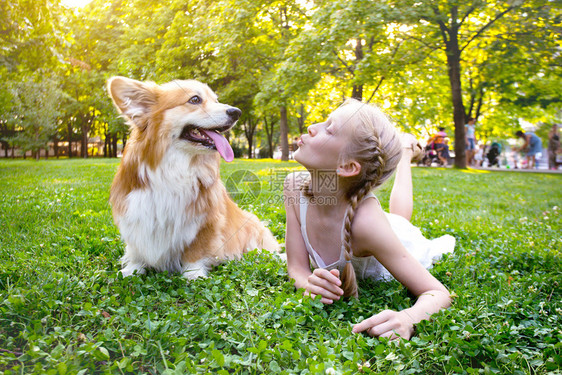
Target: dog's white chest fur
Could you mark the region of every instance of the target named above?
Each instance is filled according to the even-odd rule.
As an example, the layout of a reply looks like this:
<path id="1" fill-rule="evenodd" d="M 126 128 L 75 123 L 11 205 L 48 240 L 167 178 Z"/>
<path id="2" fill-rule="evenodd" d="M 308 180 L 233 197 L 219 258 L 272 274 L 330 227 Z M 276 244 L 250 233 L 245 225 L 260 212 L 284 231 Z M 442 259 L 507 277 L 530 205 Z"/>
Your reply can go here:
<path id="1" fill-rule="evenodd" d="M 205 214 L 193 211 L 193 203 L 199 193 L 199 177 L 189 166 L 191 158 L 183 152 L 170 150 L 166 154 L 156 170 L 151 170 L 148 166 L 140 165 L 139 174 L 142 180 L 148 181 L 148 188 L 133 190 L 127 197 L 127 209 L 125 215 L 118 220 L 122 238 L 127 244 L 127 250 L 123 259 L 125 266 L 123 273 L 129 273 L 149 267 L 159 271 L 182 272 L 181 258 L 185 247 L 192 243 L 205 220 Z"/>

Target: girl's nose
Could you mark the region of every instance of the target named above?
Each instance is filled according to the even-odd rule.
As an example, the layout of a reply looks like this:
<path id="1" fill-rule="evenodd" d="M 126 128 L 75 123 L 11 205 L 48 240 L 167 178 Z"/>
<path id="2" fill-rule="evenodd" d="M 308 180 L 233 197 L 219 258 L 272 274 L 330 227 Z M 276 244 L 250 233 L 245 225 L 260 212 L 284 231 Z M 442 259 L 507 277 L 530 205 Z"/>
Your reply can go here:
<path id="1" fill-rule="evenodd" d="M 317 134 L 317 131 L 315 125 L 312 125 L 307 128 L 308 135 L 313 136 Z"/>

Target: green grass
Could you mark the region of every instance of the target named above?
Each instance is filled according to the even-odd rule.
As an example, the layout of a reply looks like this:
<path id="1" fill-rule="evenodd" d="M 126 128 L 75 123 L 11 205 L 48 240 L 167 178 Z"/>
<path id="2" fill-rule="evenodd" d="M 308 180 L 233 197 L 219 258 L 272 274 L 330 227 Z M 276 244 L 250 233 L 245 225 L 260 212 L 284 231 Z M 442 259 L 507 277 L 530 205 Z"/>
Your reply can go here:
<path id="1" fill-rule="evenodd" d="M 341 301 L 329 306 L 301 297 L 287 279 L 285 264 L 268 254 L 250 253 L 240 261 L 227 263 L 213 270 L 211 277 L 187 283 L 181 276 L 155 273 L 123 279 L 117 273 L 124 247 L 111 218 L 107 192 L 119 161 L 115 160 L 69 160 L 61 161 L 0 161 L 0 370 L 7 374 L 144 373 L 148 374 L 221 373 L 379 373 L 428 374 L 478 373 L 529 374 L 561 373 L 562 364 L 561 241 L 562 180 L 560 175 L 465 171 L 415 168 L 415 215 L 413 221 L 429 238 L 449 233 L 457 238 L 457 248 L 430 271 L 456 295 L 452 307 L 419 324 L 411 342 L 390 342 L 351 333 L 351 324 L 385 308 L 401 309 L 412 304 L 412 296 L 398 283 L 361 283 L 360 299 Z M 235 195 L 240 205 L 267 221 L 280 242 L 284 242 L 284 212 L 280 191 L 284 174 L 298 166 L 294 163 L 237 161 L 222 165 L 223 181 L 236 171 L 249 170 L 261 180 L 258 190 L 247 177 L 250 195 L 241 190 Z M 390 190 L 389 184 L 378 193 L 384 206 Z"/>

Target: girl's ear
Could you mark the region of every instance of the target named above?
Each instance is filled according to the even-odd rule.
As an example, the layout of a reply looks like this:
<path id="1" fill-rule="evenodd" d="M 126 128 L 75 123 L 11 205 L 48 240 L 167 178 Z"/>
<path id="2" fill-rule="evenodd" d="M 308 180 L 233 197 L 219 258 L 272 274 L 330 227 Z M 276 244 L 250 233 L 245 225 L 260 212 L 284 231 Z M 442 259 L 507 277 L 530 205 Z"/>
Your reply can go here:
<path id="1" fill-rule="evenodd" d="M 353 160 L 349 160 L 340 164 L 337 171 L 338 176 L 343 177 L 350 177 L 358 175 L 361 171 L 361 166 L 357 161 Z"/>

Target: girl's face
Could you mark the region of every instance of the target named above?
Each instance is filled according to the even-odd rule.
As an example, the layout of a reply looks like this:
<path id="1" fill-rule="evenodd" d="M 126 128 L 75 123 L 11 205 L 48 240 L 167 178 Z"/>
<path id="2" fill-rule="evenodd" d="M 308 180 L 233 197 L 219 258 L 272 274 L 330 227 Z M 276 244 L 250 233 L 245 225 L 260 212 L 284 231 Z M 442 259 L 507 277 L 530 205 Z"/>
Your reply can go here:
<path id="1" fill-rule="evenodd" d="M 343 152 L 350 139 L 350 127 L 348 122 L 357 120 L 354 117 L 354 106 L 347 105 L 336 109 L 328 118 L 325 122 L 320 123 L 309 126 L 307 134 L 303 134 L 299 142 L 299 147 L 294 156 L 295 160 L 307 168 L 323 170 L 333 170 L 337 169 Z"/>

